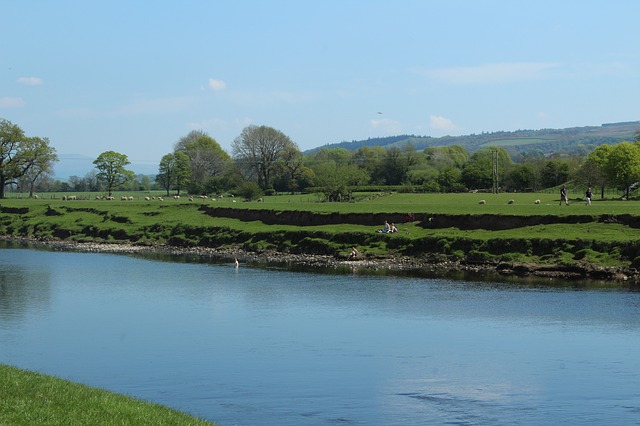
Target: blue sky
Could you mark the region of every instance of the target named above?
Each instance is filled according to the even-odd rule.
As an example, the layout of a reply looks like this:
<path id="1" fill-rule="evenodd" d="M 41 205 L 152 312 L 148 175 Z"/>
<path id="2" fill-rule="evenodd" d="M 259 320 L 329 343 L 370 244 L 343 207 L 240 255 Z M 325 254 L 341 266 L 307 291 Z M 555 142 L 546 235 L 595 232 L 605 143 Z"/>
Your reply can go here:
<path id="1" fill-rule="evenodd" d="M 232 142 L 248 124 L 271 126 L 285 133 L 303 150 L 332 143 L 401 134 L 437 136 L 524 129 L 561 128 L 640 119 L 640 41 L 638 30 L 639 0 L 534 0 L 475 0 L 313 1 L 297 0 L 65 1 L 3 0 L 2 63 L 0 70 L 0 117 L 19 125 L 29 136 L 48 137 L 62 158 L 75 155 L 93 158 L 110 149 L 127 155 L 134 164 L 147 165 L 155 170 L 162 155 L 172 152 L 175 141 L 195 129 L 207 131 L 230 154 Z"/>

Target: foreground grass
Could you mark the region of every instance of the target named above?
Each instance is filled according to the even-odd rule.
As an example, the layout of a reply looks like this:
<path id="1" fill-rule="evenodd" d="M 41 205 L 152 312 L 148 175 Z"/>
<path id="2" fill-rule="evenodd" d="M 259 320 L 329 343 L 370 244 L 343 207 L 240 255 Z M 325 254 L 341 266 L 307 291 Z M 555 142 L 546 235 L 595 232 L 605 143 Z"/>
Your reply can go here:
<path id="1" fill-rule="evenodd" d="M 0 365 L 0 424 L 7 425 L 213 425 L 211 423 L 160 405 L 150 403 L 52 377 L 22 370 L 13 367 Z"/>

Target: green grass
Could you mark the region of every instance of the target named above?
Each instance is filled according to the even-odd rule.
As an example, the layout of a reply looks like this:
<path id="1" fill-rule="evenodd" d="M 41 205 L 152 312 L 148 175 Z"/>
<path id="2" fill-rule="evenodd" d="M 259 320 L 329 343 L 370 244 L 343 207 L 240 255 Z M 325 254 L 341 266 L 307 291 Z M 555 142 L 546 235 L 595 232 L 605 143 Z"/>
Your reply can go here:
<path id="1" fill-rule="evenodd" d="M 480 145 L 481 148 L 486 147 L 494 146 L 498 147 L 505 146 L 517 146 L 534 144 L 554 142 L 556 138 L 550 137 L 528 137 L 516 138 L 498 139 L 487 142 Z"/>
<path id="2" fill-rule="evenodd" d="M 0 199 L 0 234 L 42 238 L 47 237 L 92 242 L 134 242 L 138 244 L 168 244 L 180 246 L 237 247 L 253 250 L 273 249 L 288 252 L 304 252 L 343 255 L 356 243 L 368 257 L 404 253 L 414 255 L 434 253 L 460 259 L 470 255 L 481 258 L 486 251 L 487 260 L 504 260 L 542 262 L 589 262 L 609 266 L 640 263 L 639 255 L 640 227 L 605 222 L 600 219 L 614 215 L 638 216 L 640 209 L 639 201 L 596 200 L 591 207 L 573 199 L 569 206 L 560 206 L 557 195 L 537 193 L 517 194 L 433 194 L 372 193 L 358 195 L 358 201 L 346 203 L 323 203 L 312 195 L 288 195 L 264 197 L 262 202 L 244 202 L 238 199 L 182 199 L 121 201 L 87 200 L 65 201 L 58 199 Z M 399 224 L 400 233 L 389 235 L 375 233 L 383 225 L 368 226 L 352 223 L 311 226 L 299 224 L 270 225 L 259 220 L 249 221 L 206 215 L 198 208 L 203 206 L 239 209 L 258 209 L 275 212 L 283 211 L 349 214 L 403 214 L 409 212 L 424 216 L 453 215 L 452 226 L 445 228 L 425 227 L 419 222 Z M 502 221 L 501 216 L 525 216 L 561 218 L 568 215 L 581 217 L 580 223 L 555 223 L 516 227 L 508 230 L 464 229 L 455 225 L 469 217 L 478 216 L 481 221 Z M 512 241 L 513 250 L 506 254 L 497 241 Z M 10 209 L 27 208 L 28 212 L 21 214 Z M 484 205 L 477 204 L 480 199 L 487 201 Z"/>
<path id="3" fill-rule="evenodd" d="M 7 425 L 148 425 L 212 425 L 212 423 L 163 406 L 112 393 L 107 391 L 8 366 L 0 365 L 0 424 Z"/>

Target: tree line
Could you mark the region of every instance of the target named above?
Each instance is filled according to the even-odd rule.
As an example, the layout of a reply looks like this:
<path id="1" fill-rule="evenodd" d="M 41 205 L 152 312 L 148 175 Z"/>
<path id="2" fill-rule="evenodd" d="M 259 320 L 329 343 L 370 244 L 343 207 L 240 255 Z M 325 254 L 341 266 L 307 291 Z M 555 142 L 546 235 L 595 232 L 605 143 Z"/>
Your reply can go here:
<path id="1" fill-rule="evenodd" d="M 598 189 L 603 197 L 605 189 L 621 190 L 628 198 L 636 182 L 640 182 L 640 131 L 633 141 L 599 146 L 587 154 L 572 153 L 528 154 L 514 161 L 503 147 L 485 147 L 472 152 L 459 145 L 426 148 L 418 152 L 409 142 L 403 147 L 362 146 L 353 151 L 342 148 L 322 148 L 305 155 L 294 141 L 281 131 L 267 126 L 250 125 L 233 141 L 231 154 L 224 151 L 216 140 L 201 130 L 192 131 L 175 143 L 172 151 L 161 158 L 156 177 L 136 175 L 125 167 L 130 164 L 127 155 L 107 150 L 94 161 L 95 168 L 82 178 L 73 175 L 67 182 L 52 181 L 53 165 L 58 159 L 47 138 L 27 137 L 20 128 L 3 119 L 0 124 L 0 197 L 4 197 L 4 188 L 12 183 L 32 195 L 35 190 L 88 191 L 103 191 L 110 195 L 115 190 L 162 190 L 169 194 L 211 195 L 230 192 L 251 199 L 277 193 L 311 191 L 321 193 L 326 201 L 342 201 L 351 199 L 355 190 L 367 187 L 393 187 L 416 192 L 450 192 L 484 191 L 517 192 L 536 191 L 556 187 L 569 182 L 578 187 Z"/>

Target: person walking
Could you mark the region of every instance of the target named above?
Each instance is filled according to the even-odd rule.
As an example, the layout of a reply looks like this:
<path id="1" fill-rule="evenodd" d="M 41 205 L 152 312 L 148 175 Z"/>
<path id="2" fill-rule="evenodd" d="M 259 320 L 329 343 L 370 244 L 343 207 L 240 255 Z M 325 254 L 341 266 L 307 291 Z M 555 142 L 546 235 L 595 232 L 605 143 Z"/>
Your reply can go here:
<path id="1" fill-rule="evenodd" d="M 592 191 L 590 187 L 589 186 L 585 193 L 586 203 L 586 205 L 591 206 L 592 204 Z"/>
<path id="2" fill-rule="evenodd" d="M 566 187 L 563 185 L 560 191 L 560 205 L 562 205 L 563 200 L 565 203 L 565 205 L 568 205 L 568 199 L 567 194 Z"/>

